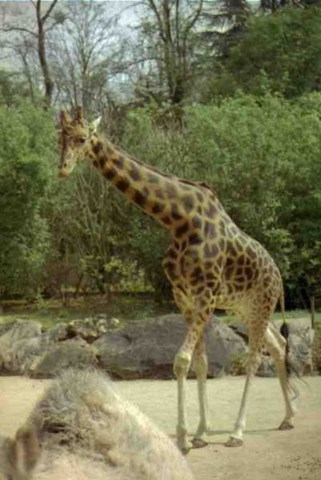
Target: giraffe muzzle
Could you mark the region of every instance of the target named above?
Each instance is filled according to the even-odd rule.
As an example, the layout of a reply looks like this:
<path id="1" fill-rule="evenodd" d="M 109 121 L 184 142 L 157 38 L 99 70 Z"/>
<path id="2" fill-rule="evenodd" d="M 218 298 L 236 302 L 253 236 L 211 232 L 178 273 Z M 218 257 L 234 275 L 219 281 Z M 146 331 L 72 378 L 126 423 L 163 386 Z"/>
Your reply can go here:
<path id="1" fill-rule="evenodd" d="M 69 172 L 68 171 L 64 169 L 60 169 L 58 175 L 59 178 L 65 178 L 69 176 Z"/>

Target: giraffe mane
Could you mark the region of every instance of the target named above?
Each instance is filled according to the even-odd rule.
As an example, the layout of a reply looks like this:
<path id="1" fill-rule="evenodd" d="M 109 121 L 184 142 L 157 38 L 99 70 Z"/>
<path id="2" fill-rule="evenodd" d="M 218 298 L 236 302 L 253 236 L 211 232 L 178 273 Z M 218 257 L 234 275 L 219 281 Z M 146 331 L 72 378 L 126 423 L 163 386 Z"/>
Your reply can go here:
<path id="1" fill-rule="evenodd" d="M 136 162 L 136 163 L 145 167 L 146 168 L 150 171 L 158 174 L 165 178 L 173 178 L 173 175 L 170 175 L 163 172 L 157 168 L 153 166 L 146 164 L 143 162 L 139 160 L 134 156 L 130 155 L 118 146 L 114 144 L 113 145 L 119 153 L 121 153 L 125 155 L 129 158 Z M 205 182 L 201 181 L 201 182 L 184 179 L 185 178 L 176 177 L 177 181 L 180 183 L 193 186 L 199 188 L 204 188 L 208 190 L 216 197 L 217 197 L 217 195 L 215 191 L 208 185 Z"/>

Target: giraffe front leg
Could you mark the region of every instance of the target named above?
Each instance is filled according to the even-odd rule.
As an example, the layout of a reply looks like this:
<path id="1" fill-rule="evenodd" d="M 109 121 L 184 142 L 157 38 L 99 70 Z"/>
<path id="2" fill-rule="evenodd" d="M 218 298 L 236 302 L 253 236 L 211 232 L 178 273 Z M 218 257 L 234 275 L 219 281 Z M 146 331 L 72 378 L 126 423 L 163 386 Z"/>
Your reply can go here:
<path id="1" fill-rule="evenodd" d="M 208 410 L 207 385 L 208 362 L 203 333 L 200 339 L 196 346 L 194 354 L 193 365 L 193 369 L 196 375 L 197 379 L 198 393 L 200 413 L 200 421 L 196 432 L 192 442 L 194 448 L 199 448 L 207 445 L 207 443 L 204 439 L 204 434 L 210 434 L 212 431 L 208 423 Z"/>
<path id="2" fill-rule="evenodd" d="M 178 447 L 183 453 L 187 453 L 191 449 L 193 445 L 188 439 L 188 432 L 186 410 L 186 379 L 191 363 L 191 356 L 188 352 L 181 349 L 175 357 L 174 364 L 174 372 L 176 376 L 177 380 L 178 392 L 178 420 L 176 432 L 177 434 L 177 443 Z"/>
<path id="3" fill-rule="evenodd" d="M 178 446 L 182 451 L 187 452 L 193 445 L 189 442 L 187 437 L 188 433 L 186 417 L 186 407 L 185 402 L 186 380 L 187 374 L 190 368 L 193 354 L 197 345 L 201 346 L 198 352 L 201 354 L 204 348 L 205 357 L 201 355 L 196 356 L 196 365 L 201 417 L 197 438 L 201 439 L 204 432 L 204 427 L 206 430 L 206 419 L 207 411 L 206 390 L 207 362 L 205 348 L 203 341 L 203 331 L 208 319 L 209 315 L 205 308 L 209 302 L 208 297 L 204 295 L 205 301 L 200 309 L 200 303 L 192 297 L 185 294 L 180 290 L 173 290 L 175 300 L 183 314 L 188 326 L 188 330 L 187 335 L 183 344 L 175 358 L 174 365 L 174 370 L 178 383 L 178 415 L 177 436 Z"/>

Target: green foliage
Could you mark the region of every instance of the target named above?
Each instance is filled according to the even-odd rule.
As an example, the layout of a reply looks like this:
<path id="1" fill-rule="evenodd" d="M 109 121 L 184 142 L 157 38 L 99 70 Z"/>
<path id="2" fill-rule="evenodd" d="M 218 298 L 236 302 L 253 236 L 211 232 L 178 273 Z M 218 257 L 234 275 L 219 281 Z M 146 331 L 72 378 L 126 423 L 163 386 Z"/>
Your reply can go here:
<path id="1" fill-rule="evenodd" d="M 122 144 L 126 150 L 145 163 L 154 166 L 163 172 L 188 178 L 190 171 L 189 167 L 191 159 L 188 152 L 188 146 L 183 135 L 177 129 L 175 108 L 165 111 L 152 106 L 147 109 L 140 109 L 130 112 L 127 119 L 122 140 Z M 170 286 L 163 272 L 162 263 L 164 252 L 168 243 L 168 235 L 160 226 L 141 213 L 138 209 L 131 207 L 131 214 L 126 223 L 131 252 L 140 267 L 144 269 L 146 277 L 154 288 L 158 301 L 169 296 Z M 164 130 L 164 115 L 167 115 L 167 128 Z"/>
<path id="2" fill-rule="evenodd" d="M 321 97 L 320 91 L 321 53 L 321 9 L 314 7 L 280 9 L 272 14 L 252 14 L 242 2 L 223 2 L 224 10 L 206 9 L 209 29 L 199 28 L 198 19 L 183 43 L 182 32 L 196 12 L 183 9 L 174 14 L 175 9 L 162 17 L 168 35 L 159 43 L 159 25 L 152 14 L 141 22 L 141 46 L 135 52 L 131 75 L 123 79 L 127 87 L 123 105 L 112 102 L 112 90 L 118 82 L 106 80 L 106 75 L 93 76 L 97 88 L 87 88 L 79 71 L 73 79 L 62 77 L 52 62 L 58 98 L 71 98 L 80 85 L 85 108 L 93 100 L 108 118 L 109 131 L 125 151 L 168 174 L 208 183 L 217 193 L 225 208 L 240 227 L 267 247 L 278 263 L 288 286 L 295 291 L 303 288 L 310 294 L 321 294 Z M 44 292 L 64 297 L 64 293 L 93 290 L 102 292 L 153 289 L 159 299 L 169 294 L 169 285 L 163 273 L 162 259 L 169 238 L 164 230 L 128 201 L 88 164 L 80 167 L 70 179 L 63 181 L 57 179 L 57 141 L 51 113 L 22 102 L 21 97 L 30 96 L 35 104 L 42 96 L 26 62 L 24 73 L 0 72 L 0 295 L 35 295 Z M 217 35 L 210 27 L 221 18 L 229 18 L 232 29 L 224 34 L 224 49 L 218 50 Z M 98 74 L 118 65 L 116 52 L 110 51 L 110 57 L 101 56 Z M 80 24 L 68 32 L 72 45 Z M 58 17 L 62 34 L 67 25 Z M 131 61 L 126 50 L 124 66 Z M 189 105 L 192 99 L 206 103 Z M 78 62 L 71 52 L 71 65 Z M 135 109 L 133 105 L 149 106 Z M 120 63 L 115 71 L 122 72 Z M 97 22 L 105 20 L 98 15 Z"/>
<path id="3" fill-rule="evenodd" d="M 319 110 L 317 101 L 316 108 L 307 110 L 304 102 L 291 103 L 279 97 L 268 95 L 258 100 L 254 96 L 241 96 L 225 101 L 220 107 L 197 107 L 189 110 L 188 115 L 190 150 L 196 161 L 196 168 L 200 173 L 208 161 L 206 176 L 209 182 L 217 191 L 224 205 L 238 225 L 255 238 L 264 244 L 278 262 L 285 276 L 295 278 L 294 267 L 298 262 L 305 271 L 312 266 L 318 257 L 317 241 L 321 238 L 321 201 L 319 193 L 321 189 L 321 167 L 319 159 L 321 147 Z M 304 257 L 302 248 L 310 246 Z"/>
<path id="4" fill-rule="evenodd" d="M 0 70 L 0 104 L 11 106 L 20 103 L 21 97 L 23 95 L 27 96 L 29 92 L 26 82 L 21 79 L 19 74 L 10 72 L 4 70 Z"/>
<path id="5" fill-rule="evenodd" d="M 2 292 L 19 293 L 30 293 L 36 290 L 40 278 L 48 247 L 48 230 L 46 221 L 41 215 L 41 207 L 50 183 L 50 163 L 52 159 L 53 125 L 49 115 L 26 104 L 12 109 L 5 107 L 0 107 L 0 191 L 4 192 L 0 198 L 0 242 L 1 246 L 0 255 L 0 284 Z"/>
<path id="6" fill-rule="evenodd" d="M 320 90 L 321 50 L 321 9 L 317 7 L 301 8 L 288 7 L 267 15 L 250 15 L 240 40 L 231 50 L 227 58 L 222 60 L 220 65 L 215 64 L 202 93 L 203 100 L 207 101 L 221 97 L 234 95 L 237 90 L 257 95 L 264 95 L 268 92 L 278 92 L 287 97 L 296 97 L 306 93 Z"/>
<path id="7" fill-rule="evenodd" d="M 224 101 L 218 106 L 205 106 L 197 105 L 185 109 L 184 128 L 180 131 L 158 127 L 154 109 L 142 109 L 130 113 L 122 142 L 130 152 L 134 152 L 142 161 L 156 166 L 165 172 L 208 183 L 217 193 L 225 208 L 240 227 L 263 244 L 275 258 L 290 286 L 297 286 L 299 276 L 309 273 L 309 283 L 317 281 L 319 269 L 321 226 L 321 177 L 319 156 L 321 150 L 320 95 L 314 94 L 291 103 L 279 96 L 267 95 L 263 97 L 240 95 Z M 132 248 L 137 252 L 142 264 L 160 283 L 162 278 L 161 259 L 164 248 L 162 232 L 134 210 L 129 227 Z"/>
<path id="8" fill-rule="evenodd" d="M 321 148 L 321 94 L 314 93 L 289 101 L 278 95 L 255 96 L 240 94 L 217 105 L 196 105 L 186 108 L 178 113 L 166 106 L 132 110 L 127 116 L 120 141 L 124 149 L 142 161 L 170 174 L 193 180 L 207 182 L 217 193 L 224 207 L 241 228 L 266 246 L 279 265 L 289 287 L 293 289 L 305 287 L 311 294 L 319 291 L 321 280 L 321 164 L 319 160 Z M 5 193 L 1 197 L 0 220 L 1 224 L 0 281 L 2 292 L 30 294 L 39 290 L 57 294 L 72 290 L 121 291 L 153 290 L 160 299 L 169 294 L 169 284 L 164 276 L 161 262 L 168 240 L 166 232 L 126 199 L 89 165 L 84 165 L 65 181 L 56 179 L 56 153 L 52 147 L 57 142 L 49 114 L 26 105 L 14 109 L 0 108 L 0 189 Z"/>
<path id="9" fill-rule="evenodd" d="M 120 198 L 115 196 L 116 191 L 96 171 L 88 165 L 82 165 L 69 179 L 56 181 L 48 203 L 47 215 L 51 218 L 50 227 L 52 234 L 51 268 L 47 276 L 47 287 L 48 291 L 61 290 L 69 285 L 73 287 L 77 284 L 83 282 L 88 287 L 96 289 L 103 293 L 109 289 L 108 284 L 112 284 L 114 280 L 111 270 L 105 267 L 112 257 L 122 251 L 124 244 L 119 225 L 125 225 L 125 215 L 119 206 Z M 60 263 L 61 267 L 56 270 L 55 265 Z"/>

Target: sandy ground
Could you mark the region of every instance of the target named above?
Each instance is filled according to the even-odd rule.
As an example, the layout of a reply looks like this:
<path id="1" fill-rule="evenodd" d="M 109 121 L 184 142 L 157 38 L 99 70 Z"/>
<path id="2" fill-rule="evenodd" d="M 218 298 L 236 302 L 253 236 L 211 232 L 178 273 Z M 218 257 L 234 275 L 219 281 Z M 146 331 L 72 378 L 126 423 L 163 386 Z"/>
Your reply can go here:
<path id="1" fill-rule="evenodd" d="M 251 391 L 245 444 L 238 448 L 226 448 L 224 444 L 233 425 L 238 409 L 244 382 L 243 377 L 229 377 L 208 381 L 212 425 L 216 432 L 214 436 L 208 437 L 209 444 L 206 448 L 192 450 L 187 457 L 197 480 L 272 480 L 321 480 L 321 377 L 306 378 L 307 385 L 300 383 L 301 395 L 295 428 L 290 431 L 278 431 L 276 428 L 282 420 L 284 407 L 277 379 L 257 378 Z M 176 386 L 174 381 L 132 381 L 130 382 L 117 382 L 117 389 L 126 398 L 136 404 L 164 430 L 171 435 L 175 433 L 176 411 Z M 22 423 L 50 380 L 35 380 L 19 377 L 0 377 L 0 434 L 13 435 L 17 427 Z M 188 386 L 189 393 L 188 404 L 191 433 L 195 430 L 198 418 L 196 388 L 195 381 L 189 381 Z"/>

